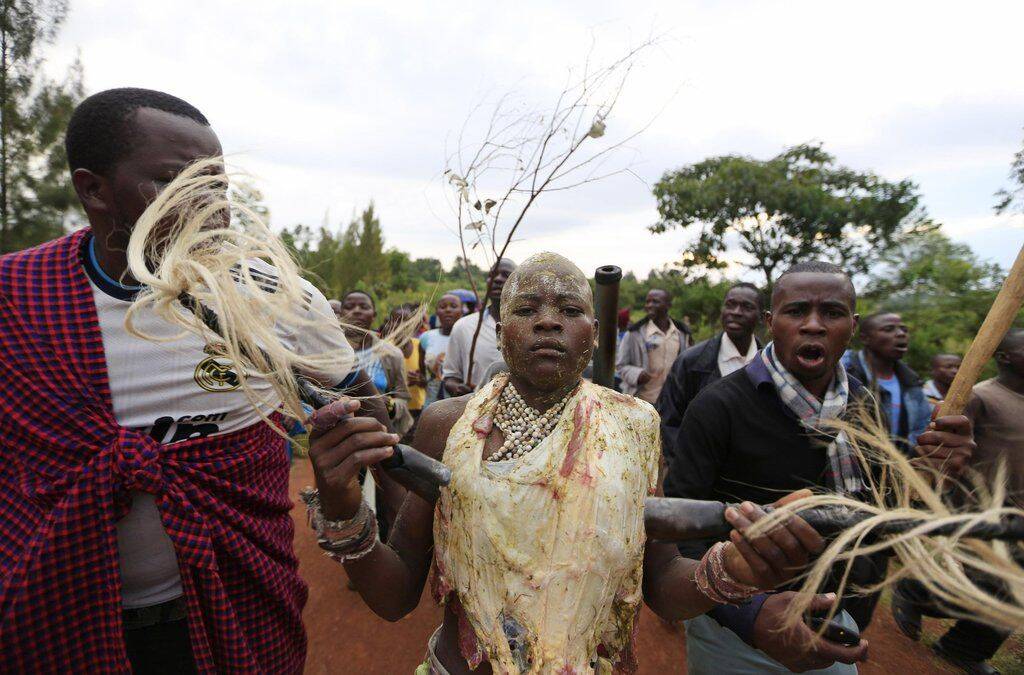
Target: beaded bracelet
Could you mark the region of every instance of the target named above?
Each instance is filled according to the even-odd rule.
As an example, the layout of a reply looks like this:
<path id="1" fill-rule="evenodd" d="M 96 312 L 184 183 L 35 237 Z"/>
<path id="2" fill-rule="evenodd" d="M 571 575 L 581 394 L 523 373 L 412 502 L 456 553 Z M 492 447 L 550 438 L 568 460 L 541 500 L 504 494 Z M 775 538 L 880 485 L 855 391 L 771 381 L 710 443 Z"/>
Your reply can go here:
<path id="1" fill-rule="evenodd" d="M 742 604 L 758 593 L 760 589 L 737 581 L 730 576 L 724 566 L 724 556 L 725 542 L 718 542 L 707 551 L 696 568 L 694 579 L 699 591 L 709 599 L 718 604 Z"/>
<path id="2" fill-rule="evenodd" d="M 344 520 L 327 520 L 323 515 L 318 491 L 308 487 L 299 494 L 307 507 L 307 521 L 317 535 L 319 545 L 328 557 L 342 563 L 359 559 L 367 555 L 377 543 L 378 527 L 375 514 L 365 501 L 361 502 L 358 510 L 352 518 Z"/>

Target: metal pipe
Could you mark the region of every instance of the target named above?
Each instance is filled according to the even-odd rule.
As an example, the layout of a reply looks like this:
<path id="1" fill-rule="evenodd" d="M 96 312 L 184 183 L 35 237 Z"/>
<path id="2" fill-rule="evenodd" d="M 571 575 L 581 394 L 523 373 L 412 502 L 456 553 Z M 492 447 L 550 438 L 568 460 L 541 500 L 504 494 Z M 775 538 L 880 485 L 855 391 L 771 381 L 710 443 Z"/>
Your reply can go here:
<path id="1" fill-rule="evenodd" d="M 618 266 L 607 265 L 598 268 L 595 273 L 595 314 L 598 321 L 598 344 L 594 359 L 593 382 L 606 387 L 612 387 L 614 383 L 619 288 L 622 272 Z"/>

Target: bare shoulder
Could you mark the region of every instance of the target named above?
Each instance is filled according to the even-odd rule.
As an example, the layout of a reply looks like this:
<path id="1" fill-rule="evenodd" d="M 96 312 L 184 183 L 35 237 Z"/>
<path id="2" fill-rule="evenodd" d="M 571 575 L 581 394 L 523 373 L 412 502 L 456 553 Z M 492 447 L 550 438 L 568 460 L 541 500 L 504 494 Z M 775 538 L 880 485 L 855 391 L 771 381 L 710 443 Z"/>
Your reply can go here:
<path id="1" fill-rule="evenodd" d="M 420 417 L 413 444 L 416 449 L 436 459 L 440 459 L 443 454 L 450 431 L 465 411 L 466 406 L 472 395 L 468 394 L 464 396 L 437 401 L 424 410 Z"/>

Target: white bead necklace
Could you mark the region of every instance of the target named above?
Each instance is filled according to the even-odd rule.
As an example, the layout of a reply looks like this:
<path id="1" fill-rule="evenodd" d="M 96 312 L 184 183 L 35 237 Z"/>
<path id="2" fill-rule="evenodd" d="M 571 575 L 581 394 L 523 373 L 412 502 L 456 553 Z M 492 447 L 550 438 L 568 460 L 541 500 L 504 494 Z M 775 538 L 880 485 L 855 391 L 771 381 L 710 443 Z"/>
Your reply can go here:
<path id="1" fill-rule="evenodd" d="M 518 392 L 512 383 L 508 382 L 500 395 L 494 417 L 494 423 L 503 432 L 505 439 L 501 447 L 488 457 L 487 461 L 500 461 L 518 459 L 536 447 L 542 440 L 548 436 L 557 424 L 563 410 L 575 390 L 571 390 L 559 401 L 542 413 L 528 405 Z"/>

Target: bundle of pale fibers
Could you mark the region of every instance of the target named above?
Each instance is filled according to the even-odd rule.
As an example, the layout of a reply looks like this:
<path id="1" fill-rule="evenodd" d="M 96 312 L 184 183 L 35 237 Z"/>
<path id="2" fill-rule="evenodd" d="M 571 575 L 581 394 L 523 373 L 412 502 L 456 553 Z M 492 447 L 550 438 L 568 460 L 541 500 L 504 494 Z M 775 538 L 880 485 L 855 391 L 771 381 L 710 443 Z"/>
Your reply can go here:
<path id="1" fill-rule="evenodd" d="M 281 409 L 295 419 L 304 419 L 294 371 L 311 374 L 336 371 L 340 360 L 352 358 L 348 350 L 316 354 L 298 354 L 283 336 L 306 331 L 339 330 L 334 313 L 317 311 L 310 303 L 310 294 L 297 265 L 282 242 L 253 209 L 232 200 L 222 158 L 212 158 L 192 163 L 160 192 L 138 220 L 131 235 L 127 251 L 129 272 L 144 286 L 126 315 L 127 332 L 151 341 L 172 341 L 188 332 L 202 336 L 211 354 L 232 362 L 241 387 L 258 413 L 267 421 L 265 410 Z M 182 330 L 171 339 L 145 334 L 135 326 L 135 316 L 148 310 Z M 190 297 L 216 315 L 219 334 L 181 303 Z M 278 400 L 262 400 L 248 381 L 252 377 L 265 378 L 272 386 Z"/>
<path id="2" fill-rule="evenodd" d="M 869 494 L 864 501 L 837 494 L 819 494 L 782 506 L 754 525 L 751 534 L 765 532 L 789 516 L 814 507 L 832 506 L 846 508 L 864 515 L 865 519 L 836 536 L 804 575 L 803 591 L 787 610 L 790 623 L 801 620 L 815 593 L 825 584 L 837 562 L 843 571 L 838 594 L 843 594 L 854 557 L 885 551 L 894 555 L 901 564 L 889 566 L 886 576 L 871 587 L 851 589 L 869 594 L 909 576 L 920 581 L 933 595 L 960 615 L 981 622 L 1014 630 L 1024 627 L 1024 568 L 1016 561 L 1024 560 L 1024 546 L 1021 542 L 983 541 L 963 535 L 968 529 L 979 523 L 995 523 L 1005 517 L 1024 517 L 1024 510 L 1008 505 L 1004 465 L 990 484 L 979 473 L 968 470 L 955 487 L 910 460 L 891 441 L 887 429 L 877 418 L 862 410 L 856 424 L 837 422 L 830 424 L 831 431 L 845 431 L 862 467 Z M 908 520 L 918 524 L 897 535 L 873 538 L 869 535 L 882 524 Z M 951 528 L 957 533 L 950 536 L 931 536 L 937 528 Z"/>

